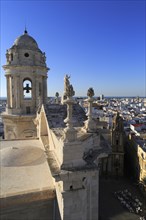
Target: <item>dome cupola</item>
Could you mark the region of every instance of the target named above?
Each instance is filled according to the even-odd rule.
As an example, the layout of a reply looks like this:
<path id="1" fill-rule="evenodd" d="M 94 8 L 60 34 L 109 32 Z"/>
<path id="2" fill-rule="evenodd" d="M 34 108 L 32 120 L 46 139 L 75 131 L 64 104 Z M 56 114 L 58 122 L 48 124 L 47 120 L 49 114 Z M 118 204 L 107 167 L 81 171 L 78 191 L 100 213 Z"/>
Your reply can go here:
<path id="1" fill-rule="evenodd" d="M 38 47 L 38 45 L 34 38 L 27 34 L 29 33 L 25 30 L 23 35 L 19 36 L 14 42 L 14 46 L 16 46 L 20 48 L 21 49 L 25 49 L 27 48 L 32 50 L 36 50 L 40 49 Z"/>
<path id="2" fill-rule="evenodd" d="M 6 56 L 7 60 L 7 64 L 5 65 L 15 65 L 20 66 L 18 65 L 25 66 L 37 66 L 46 67 L 46 58 L 45 53 L 42 52 L 39 48 L 37 43 L 35 39 L 29 35 L 27 31 L 25 30 L 23 35 L 19 36 L 14 42 L 13 46 L 9 49 L 7 51 Z"/>

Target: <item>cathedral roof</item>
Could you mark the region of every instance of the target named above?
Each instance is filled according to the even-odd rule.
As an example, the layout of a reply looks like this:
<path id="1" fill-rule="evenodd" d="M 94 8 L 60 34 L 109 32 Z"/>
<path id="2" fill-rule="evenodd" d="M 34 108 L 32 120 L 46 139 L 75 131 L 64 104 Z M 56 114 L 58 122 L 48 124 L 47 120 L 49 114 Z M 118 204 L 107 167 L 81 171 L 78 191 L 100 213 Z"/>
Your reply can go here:
<path id="1" fill-rule="evenodd" d="M 46 107 L 46 112 L 47 118 L 49 125 L 50 128 L 65 128 L 66 126 L 64 122 L 65 117 L 66 119 L 67 113 L 67 106 L 65 105 L 51 104 L 47 104 Z M 73 104 L 72 118 L 72 122 L 74 127 L 80 127 L 84 125 L 84 121 L 87 120 L 87 117 L 84 111 L 80 105 L 78 104 Z"/>
<path id="2" fill-rule="evenodd" d="M 29 35 L 28 34 L 26 30 L 25 30 L 23 35 L 19 36 L 14 42 L 15 47 L 16 46 L 20 46 L 18 47 L 23 48 L 29 47 L 31 49 L 37 49 L 38 51 L 38 45 L 34 38 Z"/>

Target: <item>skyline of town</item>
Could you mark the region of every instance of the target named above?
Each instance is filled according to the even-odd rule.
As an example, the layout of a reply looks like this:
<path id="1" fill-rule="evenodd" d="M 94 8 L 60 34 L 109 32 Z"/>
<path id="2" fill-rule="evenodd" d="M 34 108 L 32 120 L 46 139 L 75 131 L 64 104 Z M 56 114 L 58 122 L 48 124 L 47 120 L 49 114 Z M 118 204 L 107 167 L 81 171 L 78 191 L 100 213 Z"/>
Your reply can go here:
<path id="1" fill-rule="evenodd" d="M 60 97 L 63 93 L 63 79 L 65 74 L 71 75 L 71 79 L 75 92 L 75 96 L 85 96 L 89 87 L 93 87 L 95 92 L 95 96 L 102 94 L 106 96 L 146 96 L 145 71 L 145 51 L 144 47 L 145 43 L 145 1 L 126 1 L 121 1 L 70 1 L 28 1 L 19 3 L 18 1 L 1 1 L 1 66 L 7 62 L 5 57 L 6 49 L 10 48 L 17 37 L 23 34 L 26 25 L 28 32 L 38 43 L 40 49 L 46 53 L 47 60 L 47 64 L 50 69 L 48 76 L 48 96 L 55 96 L 55 93 L 59 91 Z M 1 67 L 1 97 L 6 96 L 6 82 L 3 69 Z"/>

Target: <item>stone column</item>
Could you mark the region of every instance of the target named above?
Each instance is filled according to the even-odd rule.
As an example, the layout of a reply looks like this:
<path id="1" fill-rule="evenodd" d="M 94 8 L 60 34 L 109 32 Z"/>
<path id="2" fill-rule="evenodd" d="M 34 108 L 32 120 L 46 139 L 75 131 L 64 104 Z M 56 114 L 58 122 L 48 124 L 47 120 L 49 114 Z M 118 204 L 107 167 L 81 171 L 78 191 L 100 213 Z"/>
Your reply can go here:
<path id="1" fill-rule="evenodd" d="M 11 78 L 11 87 L 10 85 L 11 89 L 11 106 L 13 110 L 16 108 L 16 98 L 17 100 L 16 91 L 18 90 L 17 85 L 17 77 L 14 75 L 12 75 Z"/>
<path id="2" fill-rule="evenodd" d="M 20 85 L 20 76 L 17 76 L 16 79 L 16 87 L 17 85 L 16 92 L 16 107 L 17 109 L 20 108 L 20 87 L 19 89 Z"/>
<path id="3" fill-rule="evenodd" d="M 7 108 L 10 108 L 10 76 L 8 75 L 6 75 L 7 83 Z"/>
<path id="4" fill-rule="evenodd" d="M 73 128 L 72 119 L 72 106 L 74 102 L 75 101 L 71 98 L 73 97 L 68 97 L 64 102 L 67 106 L 67 118 L 63 121 L 66 123 L 67 127 L 64 129 L 65 133 L 65 138 L 66 142 L 75 141 L 76 137 L 76 131 L 74 127 Z"/>
<path id="5" fill-rule="evenodd" d="M 41 94 L 39 92 L 39 84 L 40 80 L 39 82 L 39 76 L 37 76 L 36 79 L 36 85 L 35 89 L 36 97 L 36 112 L 39 108 L 40 110 L 40 107 L 42 103 L 41 98 Z"/>
<path id="6" fill-rule="evenodd" d="M 36 78 L 34 72 L 33 74 L 33 78 L 30 80 L 32 80 L 31 83 L 31 98 L 32 100 L 31 99 L 32 103 L 32 112 L 33 114 L 36 110 Z"/>
<path id="7" fill-rule="evenodd" d="M 55 103 L 58 104 L 59 104 L 59 97 L 56 97 L 55 99 Z"/>
<path id="8" fill-rule="evenodd" d="M 88 118 L 88 121 L 92 121 L 92 104 L 94 100 L 92 97 L 88 97 L 87 102 L 88 100 L 88 110 L 87 114 Z"/>
<path id="9" fill-rule="evenodd" d="M 58 104 L 59 104 L 59 94 L 60 93 L 56 92 L 55 97 L 55 103 Z"/>
<path id="10" fill-rule="evenodd" d="M 43 99 L 45 105 L 47 102 L 47 76 L 44 76 L 43 79 Z"/>
<path id="11" fill-rule="evenodd" d="M 87 98 L 88 104 L 88 109 L 87 116 L 88 118 L 86 122 L 85 120 L 85 127 L 88 133 L 89 132 L 95 132 L 96 130 L 96 125 L 92 117 L 92 104 L 94 100 L 93 95 L 94 97 L 94 90 L 91 88 L 89 88 L 87 93 L 88 99 Z"/>
<path id="12" fill-rule="evenodd" d="M 64 102 L 67 106 L 67 118 L 63 121 L 65 122 L 67 126 L 64 130 L 65 132 L 65 136 L 64 138 L 66 142 L 75 141 L 77 133 L 75 129 L 73 128 L 72 121 L 72 106 L 74 102 L 73 98 L 72 98 L 75 94 L 74 89 L 73 91 L 73 86 L 70 84 L 69 79 L 70 78 L 67 74 L 64 79 L 64 85 L 65 83 L 64 89 L 64 93 L 66 97 L 66 100 L 65 98 Z"/>
<path id="13" fill-rule="evenodd" d="M 36 92 L 36 89 L 38 85 L 37 84 L 37 77 L 34 77 L 34 95 L 35 93 L 34 98 L 35 96 L 34 109 L 36 113 L 37 107 L 37 98 L 38 96 Z"/>

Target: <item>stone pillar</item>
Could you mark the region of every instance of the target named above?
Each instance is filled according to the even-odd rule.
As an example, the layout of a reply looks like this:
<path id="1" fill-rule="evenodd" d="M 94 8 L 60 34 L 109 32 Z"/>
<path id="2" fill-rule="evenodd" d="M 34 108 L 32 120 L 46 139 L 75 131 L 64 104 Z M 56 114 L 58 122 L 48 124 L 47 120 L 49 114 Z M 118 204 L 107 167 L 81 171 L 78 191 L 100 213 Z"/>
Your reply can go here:
<path id="1" fill-rule="evenodd" d="M 65 138 L 66 142 L 73 141 L 75 141 L 76 137 L 76 131 L 73 126 L 72 121 L 72 106 L 74 102 L 75 101 L 71 98 L 73 97 L 68 97 L 64 102 L 66 105 L 67 103 L 67 118 L 63 121 L 66 123 L 67 127 L 64 129 L 65 133 Z"/>
<path id="2" fill-rule="evenodd" d="M 10 108 L 10 76 L 6 75 L 7 81 L 7 108 Z"/>
<path id="3" fill-rule="evenodd" d="M 63 130 L 65 131 L 65 135 L 64 138 L 66 142 L 75 141 L 77 133 L 75 129 L 73 128 L 72 121 L 72 106 L 74 102 L 73 98 L 72 98 L 75 94 L 74 89 L 73 91 L 73 86 L 70 84 L 69 79 L 70 78 L 67 74 L 64 79 L 64 94 L 66 97 L 66 99 L 64 101 L 65 104 L 67 104 L 67 117 L 64 121 L 67 125 L 67 127 Z"/>
<path id="4" fill-rule="evenodd" d="M 92 104 L 94 100 L 93 95 L 94 97 L 94 90 L 91 88 L 90 87 L 87 93 L 88 99 L 87 98 L 88 104 L 88 109 L 87 116 L 88 118 L 86 122 L 85 120 L 85 127 L 88 133 L 89 132 L 95 132 L 96 130 L 96 125 L 92 117 Z"/>
<path id="5" fill-rule="evenodd" d="M 36 87 L 35 85 L 36 100 L 36 110 L 38 110 L 41 104 L 41 99 L 39 91 L 39 79 L 37 75 L 35 83 Z"/>
<path id="6" fill-rule="evenodd" d="M 44 77 L 43 78 L 43 99 L 45 105 L 47 102 L 47 76 L 46 76 Z"/>
<path id="7" fill-rule="evenodd" d="M 36 112 L 38 105 L 37 107 L 37 102 L 38 94 L 36 92 L 36 88 L 38 88 L 37 85 L 38 87 L 37 80 L 37 76 L 34 81 L 34 89 L 35 99 L 34 108 Z"/>
<path id="8" fill-rule="evenodd" d="M 88 120 L 91 121 L 92 121 L 92 104 L 94 100 L 92 97 L 90 97 L 87 99 L 88 103 L 88 114 L 87 112 Z"/>
<path id="9" fill-rule="evenodd" d="M 37 99 L 36 92 L 36 85 L 37 87 L 36 82 L 36 77 L 34 73 L 32 81 L 32 86 L 31 84 L 32 88 L 31 92 L 32 100 L 32 104 L 33 102 L 32 109 L 33 114 L 36 110 L 36 97 Z"/>
<path id="10" fill-rule="evenodd" d="M 55 103 L 58 104 L 59 104 L 59 97 L 56 97 L 55 99 Z"/>
<path id="11" fill-rule="evenodd" d="M 17 76 L 16 79 L 16 87 L 17 85 L 16 94 L 16 108 L 19 109 L 20 107 L 20 88 L 19 90 L 20 84 L 20 76 Z"/>
<path id="12" fill-rule="evenodd" d="M 12 109 L 15 109 L 16 107 L 16 93 L 15 92 L 17 88 L 16 87 L 16 76 L 14 75 L 12 75 L 10 79 L 10 84 L 11 98 L 11 102 L 10 100 Z"/>

